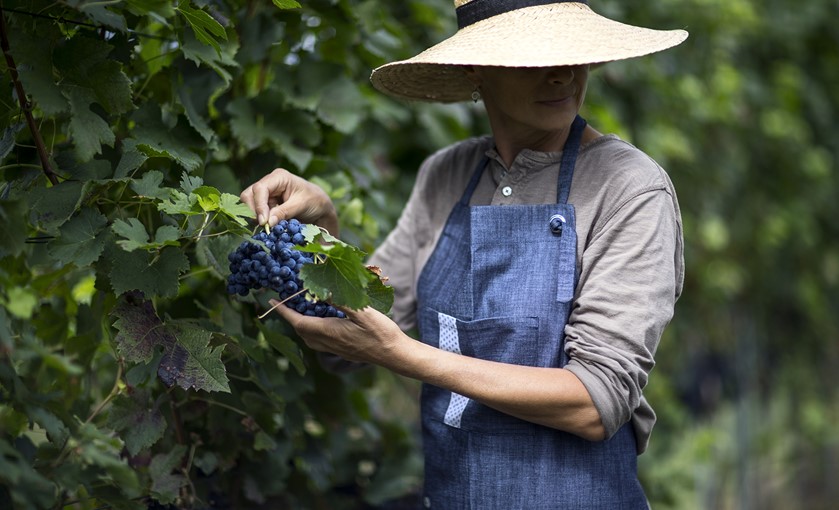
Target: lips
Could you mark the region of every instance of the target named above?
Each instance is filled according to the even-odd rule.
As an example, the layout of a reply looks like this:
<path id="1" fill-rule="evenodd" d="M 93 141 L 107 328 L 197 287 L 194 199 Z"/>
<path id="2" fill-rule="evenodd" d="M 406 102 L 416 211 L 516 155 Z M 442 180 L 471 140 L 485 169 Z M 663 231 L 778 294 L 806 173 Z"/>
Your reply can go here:
<path id="1" fill-rule="evenodd" d="M 565 103 L 569 101 L 573 98 L 573 95 L 571 95 L 558 99 L 551 99 L 538 101 L 538 103 L 548 106 L 557 106 Z"/>
<path id="2" fill-rule="evenodd" d="M 568 101 L 574 99 L 575 95 L 573 91 L 572 92 L 564 93 L 560 94 L 559 97 L 554 97 L 536 101 L 540 104 L 550 106 L 554 106 L 563 104 Z"/>

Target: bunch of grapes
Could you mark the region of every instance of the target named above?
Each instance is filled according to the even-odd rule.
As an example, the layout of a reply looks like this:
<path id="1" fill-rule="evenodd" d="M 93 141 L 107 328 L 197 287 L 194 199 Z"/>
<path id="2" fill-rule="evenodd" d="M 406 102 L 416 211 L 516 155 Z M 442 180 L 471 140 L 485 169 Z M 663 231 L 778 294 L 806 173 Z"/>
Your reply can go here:
<path id="1" fill-rule="evenodd" d="M 327 303 L 315 301 L 306 298 L 303 282 L 298 276 L 304 264 L 313 262 L 312 255 L 295 249 L 295 246 L 305 244 L 301 223 L 296 219 L 282 220 L 267 233 L 262 231 L 252 237 L 256 240 L 263 242 L 268 251 L 256 243 L 245 241 L 233 252 L 228 255 L 230 274 L 228 278 L 227 293 L 245 296 L 252 289 L 268 288 L 278 292 L 281 300 L 289 307 L 302 314 L 320 317 L 335 317 L 344 318 L 346 314 Z"/>

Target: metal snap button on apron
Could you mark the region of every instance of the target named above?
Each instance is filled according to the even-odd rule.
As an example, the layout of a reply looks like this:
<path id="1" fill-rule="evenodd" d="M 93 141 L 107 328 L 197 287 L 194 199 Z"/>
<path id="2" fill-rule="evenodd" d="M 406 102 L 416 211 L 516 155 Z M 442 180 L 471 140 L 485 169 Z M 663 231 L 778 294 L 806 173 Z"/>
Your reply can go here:
<path id="1" fill-rule="evenodd" d="M 505 186 L 502 190 L 502 194 L 506 197 L 507 197 L 511 196 L 513 191 L 511 187 L 509 186 Z"/>
<path id="2" fill-rule="evenodd" d="M 431 508 L 431 502 L 430 498 L 426 496 L 426 497 L 423 498 L 423 506 L 426 508 Z"/>
<path id="3" fill-rule="evenodd" d="M 552 233 L 556 235 L 561 235 L 566 221 L 565 217 L 559 214 L 556 214 L 551 217 L 549 221 L 549 226 Z"/>

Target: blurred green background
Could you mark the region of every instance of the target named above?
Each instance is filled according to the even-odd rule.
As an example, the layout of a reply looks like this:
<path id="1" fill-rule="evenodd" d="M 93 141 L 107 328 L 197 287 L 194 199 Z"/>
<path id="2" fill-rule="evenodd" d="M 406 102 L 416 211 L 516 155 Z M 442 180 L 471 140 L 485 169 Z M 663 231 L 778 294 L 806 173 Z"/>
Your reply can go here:
<path id="1" fill-rule="evenodd" d="M 684 293 L 662 341 L 646 394 L 659 416 L 648 451 L 639 459 L 642 479 L 654 509 L 827 509 L 839 506 L 839 355 L 839 52 L 839 3 L 834 0 L 591 0 L 592 9 L 623 22 L 661 29 L 682 28 L 691 32 L 685 44 L 661 54 L 602 66 L 592 73 L 583 116 L 600 131 L 615 133 L 647 152 L 667 170 L 677 189 L 683 215 L 687 272 Z M 316 0 L 290 10 L 276 8 L 287 1 L 195 1 L 191 5 L 211 13 L 227 30 L 218 53 L 201 46 L 166 1 L 92 2 L 4 1 L 12 46 L 35 100 L 35 115 L 59 173 L 82 179 L 120 173 L 123 140 L 136 131 L 141 116 L 94 106 L 90 112 L 105 119 L 114 139 L 100 133 L 80 145 L 86 126 L 72 122 L 76 113 L 49 107 L 49 87 L 39 89 L 39 58 L 54 60 L 53 77 L 73 75 L 61 66 L 60 53 L 42 55 L 34 43 L 50 23 L 58 45 L 98 32 L 57 19 L 60 14 L 95 26 L 115 49 L 111 57 L 128 79 L 135 108 L 156 113 L 200 163 L 190 170 L 221 190 L 234 193 L 279 165 L 324 184 L 338 204 L 346 240 L 370 250 L 382 239 L 398 217 L 422 159 L 438 148 L 488 130 L 479 104 L 437 105 L 399 102 L 383 96 L 369 87 L 369 70 L 380 64 L 412 55 L 456 30 L 450 0 Z M 417 446 L 399 430 L 416 430 L 416 384 L 376 370 L 372 375 L 313 381 L 320 388 L 362 388 L 376 423 L 400 424 L 375 437 Z M 2 181 L 36 183 L 39 159 L 8 82 L 4 86 Z M 416 491 L 416 453 L 388 449 L 376 464 L 358 464 L 359 473 L 391 470 L 393 475 L 355 507 L 344 496 L 340 508 L 397 508 L 384 502 Z M 21 248 L 15 263 L 5 259 L 3 299 L 12 332 L 20 322 L 44 313 L 51 298 L 12 287 L 11 273 L 40 267 L 44 260 Z M 158 170 L 176 183 L 185 167 L 172 148 L 131 171 Z M 294 468 L 325 493 L 336 490 L 332 471 L 306 472 L 300 460 Z M 102 390 L 75 388 L 70 398 L 90 408 Z M 180 299 L 201 300 L 203 291 L 182 288 Z M 16 296 L 33 300 L 27 314 L 14 307 Z M 300 401 L 318 396 L 310 389 L 301 391 Z M 95 359 L 89 370 L 112 370 Z M 67 278 L 64 271 L 48 278 Z"/>

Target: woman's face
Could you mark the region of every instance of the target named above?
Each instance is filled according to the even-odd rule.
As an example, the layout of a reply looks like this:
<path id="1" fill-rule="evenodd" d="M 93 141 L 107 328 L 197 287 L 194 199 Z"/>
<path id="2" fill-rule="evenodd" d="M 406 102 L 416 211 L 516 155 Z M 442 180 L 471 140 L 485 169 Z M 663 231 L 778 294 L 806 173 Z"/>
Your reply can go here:
<path id="1" fill-rule="evenodd" d="M 478 86 L 496 136 L 502 134 L 497 131 L 520 138 L 543 137 L 567 132 L 582 104 L 586 93 L 589 65 L 577 66 L 521 68 L 476 66 L 466 71 L 470 79 Z"/>

